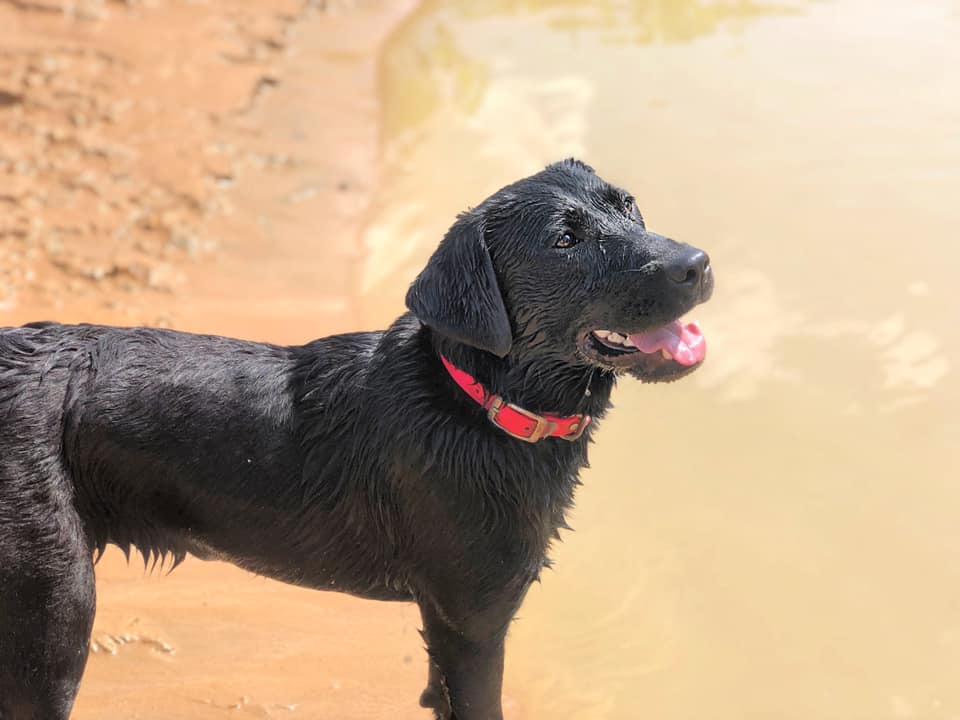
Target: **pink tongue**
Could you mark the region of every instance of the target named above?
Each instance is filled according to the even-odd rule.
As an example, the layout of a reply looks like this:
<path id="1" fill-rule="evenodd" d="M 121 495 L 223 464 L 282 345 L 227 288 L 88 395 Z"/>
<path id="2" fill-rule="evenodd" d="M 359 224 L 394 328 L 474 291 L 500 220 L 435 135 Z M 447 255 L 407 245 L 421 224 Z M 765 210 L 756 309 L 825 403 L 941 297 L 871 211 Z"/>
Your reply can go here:
<path id="1" fill-rule="evenodd" d="M 706 345 L 705 338 L 698 324 L 694 321 L 683 326 L 678 320 L 655 330 L 639 334 L 630 335 L 631 341 L 638 350 L 645 353 L 654 353 L 666 349 L 677 363 L 687 366 L 693 365 L 704 360 L 706 352 Z"/>

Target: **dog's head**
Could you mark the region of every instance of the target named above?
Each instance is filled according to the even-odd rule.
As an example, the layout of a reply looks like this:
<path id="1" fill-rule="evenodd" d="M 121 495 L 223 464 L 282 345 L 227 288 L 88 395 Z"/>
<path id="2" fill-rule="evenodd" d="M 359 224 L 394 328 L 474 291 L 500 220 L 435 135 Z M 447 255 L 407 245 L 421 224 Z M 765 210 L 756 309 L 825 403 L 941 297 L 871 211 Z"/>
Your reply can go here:
<path id="1" fill-rule="evenodd" d="M 502 189 L 456 221 L 408 292 L 406 305 L 426 325 L 444 336 L 502 357 L 566 363 L 627 372 L 645 381 L 673 380 L 690 372 L 703 361 L 706 341 L 696 324 L 681 322 L 680 317 L 711 296 L 714 276 L 705 252 L 648 231 L 632 195 L 602 180 L 588 165 L 568 159 Z"/>

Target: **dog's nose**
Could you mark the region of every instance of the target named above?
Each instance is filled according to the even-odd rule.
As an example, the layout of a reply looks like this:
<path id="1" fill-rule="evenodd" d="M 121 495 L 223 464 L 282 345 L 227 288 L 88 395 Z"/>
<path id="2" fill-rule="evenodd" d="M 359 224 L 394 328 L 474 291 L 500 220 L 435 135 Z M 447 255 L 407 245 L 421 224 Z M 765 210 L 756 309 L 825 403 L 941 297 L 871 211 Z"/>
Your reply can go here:
<path id="1" fill-rule="evenodd" d="M 676 256 L 664 268 L 668 277 L 675 282 L 682 285 L 693 287 L 700 286 L 704 281 L 705 276 L 710 275 L 710 259 L 706 253 L 698 249 L 691 249 Z"/>

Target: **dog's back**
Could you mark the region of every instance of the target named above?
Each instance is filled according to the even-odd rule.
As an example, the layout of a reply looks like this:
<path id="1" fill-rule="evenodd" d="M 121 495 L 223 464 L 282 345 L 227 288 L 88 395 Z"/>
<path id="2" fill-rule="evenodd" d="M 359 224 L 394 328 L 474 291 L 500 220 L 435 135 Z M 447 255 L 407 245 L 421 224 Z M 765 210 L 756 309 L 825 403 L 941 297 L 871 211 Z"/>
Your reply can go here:
<path id="1" fill-rule="evenodd" d="M 95 546 L 101 548 L 109 541 L 126 548 L 134 544 L 149 557 L 171 552 L 178 560 L 190 546 L 185 534 L 217 520 L 193 516 L 191 501 L 199 491 L 224 499 L 247 496 L 251 483 L 269 481 L 256 471 L 265 454 L 271 457 L 271 476 L 279 470 L 295 473 L 298 458 L 293 421 L 289 350 L 275 346 L 155 329 L 44 324 L 0 333 L 0 417 L 5 418 L 0 449 L 19 458 L 9 474 L 23 478 L 26 456 L 46 482 L 63 483 Z M 276 458 L 286 458 L 286 467 L 277 468 Z"/>

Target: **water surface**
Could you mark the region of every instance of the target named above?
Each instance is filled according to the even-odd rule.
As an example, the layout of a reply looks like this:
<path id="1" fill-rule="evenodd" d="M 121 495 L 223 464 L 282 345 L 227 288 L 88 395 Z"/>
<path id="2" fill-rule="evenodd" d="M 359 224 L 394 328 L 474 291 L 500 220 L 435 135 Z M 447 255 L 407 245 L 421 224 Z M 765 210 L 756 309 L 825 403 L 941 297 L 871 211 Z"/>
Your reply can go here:
<path id="1" fill-rule="evenodd" d="M 356 304 L 368 326 L 385 326 L 400 310 L 405 288 L 457 212 L 506 183 L 562 156 L 577 155 L 637 195 L 649 228 L 708 249 L 718 278 L 714 300 L 699 313 L 710 347 L 707 366 L 683 383 L 664 387 L 623 381 L 597 441 L 565 542 L 554 550 L 558 568 L 532 591 L 510 636 L 506 684 L 527 717 L 563 720 L 809 718 L 959 718 L 960 709 L 960 488 L 957 477 L 960 434 L 956 273 L 960 219 L 960 4 L 951 0 L 782 2 L 583 2 L 538 0 L 478 2 L 427 2 L 392 38 L 382 60 L 384 181 L 364 235 L 368 251 Z"/>

